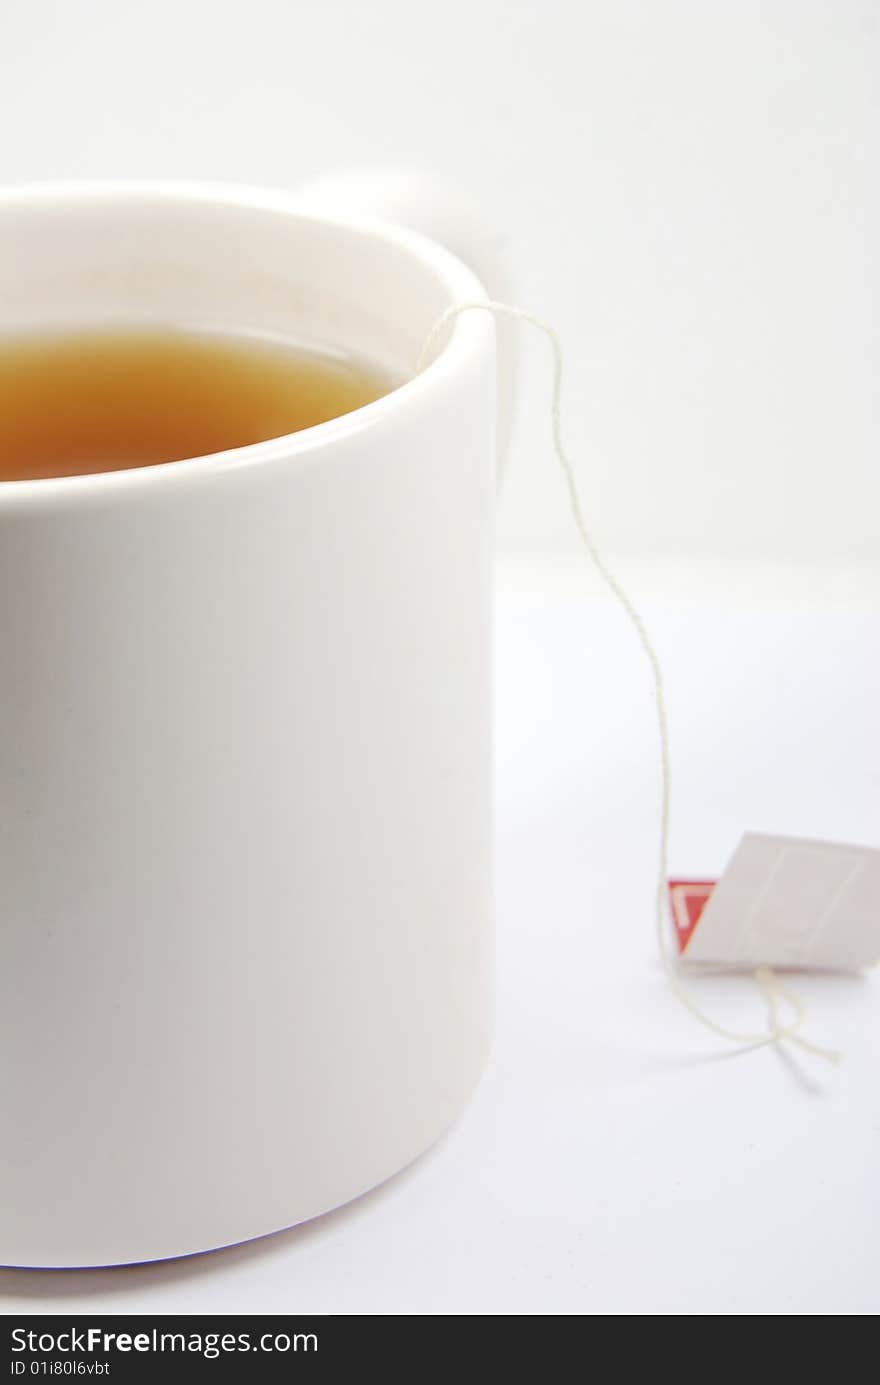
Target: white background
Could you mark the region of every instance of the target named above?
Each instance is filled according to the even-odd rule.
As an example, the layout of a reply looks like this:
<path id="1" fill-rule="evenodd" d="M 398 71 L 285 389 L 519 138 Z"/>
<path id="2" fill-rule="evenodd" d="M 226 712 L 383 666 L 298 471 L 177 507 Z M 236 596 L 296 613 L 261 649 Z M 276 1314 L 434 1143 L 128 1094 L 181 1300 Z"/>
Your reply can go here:
<path id="1" fill-rule="evenodd" d="M 168 175 L 292 185 L 327 169 L 379 162 L 436 170 L 459 178 L 510 240 L 522 304 L 555 323 L 568 350 L 567 435 L 583 463 L 602 533 L 620 549 L 774 554 L 875 553 L 880 502 L 877 299 L 880 234 L 880 9 L 875 0 L 454 0 L 433 6 L 398 0 L 154 0 L 148 5 L 32 0 L 0 11 L 0 179 Z M 541 377 L 535 368 L 502 522 L 503 537 L 527 543 L 568 541 L 546 453 Z"/>
<path id="2" fill-rule="evenodd" d="M 568 354 L 565 429 L 597 531 L 644 604 L 669 678 L 674 753 L 673 870 L 702 877 L 719 871 L 745 827 L 878 843 L 878 519 L 877 294 L 880 5 L 852 0 L 450 1 L 432 10 L 405 0 L 357 0 L 55 4 L 6 6 L 0 20 L 0 179 L 167 175 L 289 185 L 332 167 L 389 162 L 454 174 L 509 237 L 521 303 L 558 326 Z M 527 341 L 512 466 L 501 512 L 498 666 L 500 1024 L 492 1068 L 462 1122 L 425 1160 L 352 1207 L 260 1244 L 172 1265 L 76 1274 L 0 1272 L 5 1311 L 312 1311 L 368 1313 L 869 1313 L 879 1309 L 880 1022 L 875 980 L 803 979 L 813 1038 L 846 1049 L 842 1069 L 767 1050 L 732 1057 L 674 1007 L 658 969 L 650 932 L 657 795 L 648 682 L 628 630 L 579 562 L 546 438 L 546 366 L 540 344 Z M 762 1024 L 747 982 L 701 982 L 700 1000 L 733 1023 Z"/>

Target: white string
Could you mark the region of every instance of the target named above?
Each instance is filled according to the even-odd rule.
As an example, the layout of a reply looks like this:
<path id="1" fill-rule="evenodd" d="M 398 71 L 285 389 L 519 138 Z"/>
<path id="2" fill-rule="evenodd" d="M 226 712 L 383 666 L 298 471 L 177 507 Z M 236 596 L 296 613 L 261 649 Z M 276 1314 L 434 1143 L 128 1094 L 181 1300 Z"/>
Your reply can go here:
<path id="1" fill-rule="evenodd" d="M 450 305 L 439 317 L 427 335 L 416 366 L 417 375 L 425 368 L 440 334 L 458 315 L 477 309 L 528 323 L 544 334 L 553 352 L 553 373 L 551 413 L 553 446 L 566 482 L 570 507 L 582 545 L 600 576 L 629 619 L 650 667 L 659 740 L 661 777 L 658 874 L 656 892 L 656 932 L 661 961 L 674 994 L 695 1019 L 716 1035 L 748 1049 L 789 1040 L 815 1055 L 837 1063 L 840 1053 L 811 1044 L 798 1033 L 806 1019 L 806 1008 L 801 1000 L 781 988 L 769 967 L 758 967 L 754 978 L 767 999 L 771 1022 L 767 1031 L 755 1033 L 734 1031 L 716 1022 L 695 1003 L 683 985 L 668 949 L 668 924 L 666 911 L 671 783 L 670 743 L 665 688 L 659 657 L 638 609 L 599 551 L 586 524 L 575 473 L 563 443 L 561 426 L 562 348 L 554 328 L 520 308 L 486 299 Z M 794 1018 L 786 1025 L 781 1018 L 781 1000 L 786 1000 L 794 1009 Z"/>

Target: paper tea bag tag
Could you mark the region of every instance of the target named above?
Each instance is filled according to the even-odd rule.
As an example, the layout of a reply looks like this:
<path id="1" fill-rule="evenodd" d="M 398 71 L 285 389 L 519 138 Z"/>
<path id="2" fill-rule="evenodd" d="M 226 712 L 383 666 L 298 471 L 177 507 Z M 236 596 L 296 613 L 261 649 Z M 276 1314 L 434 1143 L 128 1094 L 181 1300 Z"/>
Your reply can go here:
<path id="1" fill-rule="evenodd" d="M 761 834 L 745 834 L 718 884 L 672 881 L 670 889 L 676 933 L 683 961 L 746 968 L 761 966 L 796 969 L 857 970 L 880 961 L 880 849 Z"/>

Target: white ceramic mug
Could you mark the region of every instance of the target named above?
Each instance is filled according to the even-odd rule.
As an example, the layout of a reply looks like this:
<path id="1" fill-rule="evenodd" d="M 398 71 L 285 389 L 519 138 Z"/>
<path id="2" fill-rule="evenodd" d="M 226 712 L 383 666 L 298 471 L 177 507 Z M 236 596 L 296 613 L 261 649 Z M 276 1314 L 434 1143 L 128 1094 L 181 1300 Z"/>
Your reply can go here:
<path id="1" fill-rule="evenodd" d="M 489 314 L 463 314 L 423 375 L 412 375 L 427 330 L 448 304 L 485 295 L 473 273 L 438 244 L 394 226 L 309 215 L 292 195 L 177 186 L 23 188 L 0 195 L 0 298 L 4 328 L 111 319 L 156 320 L 289 333 L 345 344 L 410 378 L 390 394 L 351 414 L 287 437 L 203 458 L 120 472 L 0 484 L 0 1186 L 0 1264 L 95 1265 L 177 1256 L 258 1236 L 316 1216 L 386 1179 L 431 1144 L 459 1111 L 481 1072 L 489 1043 L 491 830 L 490 597 L 494 486 L 494 326 Z"/>

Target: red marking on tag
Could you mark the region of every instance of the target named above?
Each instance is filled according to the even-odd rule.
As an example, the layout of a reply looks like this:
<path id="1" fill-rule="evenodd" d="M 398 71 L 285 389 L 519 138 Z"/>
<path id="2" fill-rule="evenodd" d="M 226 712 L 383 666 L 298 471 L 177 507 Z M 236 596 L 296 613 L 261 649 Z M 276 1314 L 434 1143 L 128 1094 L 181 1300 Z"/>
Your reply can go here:
<path id="1" fill-rule="evenodd" d="M 684 953 L 715 885 L 716 881 L 691 881 L 669 880 L 669 891 L 672 916 L 679 952 Z"/>

